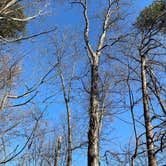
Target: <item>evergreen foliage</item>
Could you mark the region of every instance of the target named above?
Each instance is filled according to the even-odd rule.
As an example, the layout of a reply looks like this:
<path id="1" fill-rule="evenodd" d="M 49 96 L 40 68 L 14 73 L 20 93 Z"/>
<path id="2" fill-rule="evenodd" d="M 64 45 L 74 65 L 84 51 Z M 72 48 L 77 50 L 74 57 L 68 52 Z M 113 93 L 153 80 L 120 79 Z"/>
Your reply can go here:
<path id="1" fill-rule="evenodd" d="M 1 0 L 0 3 L 0 36 L 2 36 L 4 38 L 10 38 L 17 37 L 20 32 L 24 32 L 25 31 L 26 23 L 25 21 L 20 21 L 12 19 L 14 18 L 21 19 L 25 18 L 23 5 L 16 3 L 15 4 L 10 6 L 5 9 L 6 5 L 12 0 Z"/>
<path id="2" fill-rule="evenodd" d="M 135 26 L 141 31 L 157 30 L 163 33 L 166 33 L 166 0 L 157 0 L 143 10 L 138 17 Z"/>

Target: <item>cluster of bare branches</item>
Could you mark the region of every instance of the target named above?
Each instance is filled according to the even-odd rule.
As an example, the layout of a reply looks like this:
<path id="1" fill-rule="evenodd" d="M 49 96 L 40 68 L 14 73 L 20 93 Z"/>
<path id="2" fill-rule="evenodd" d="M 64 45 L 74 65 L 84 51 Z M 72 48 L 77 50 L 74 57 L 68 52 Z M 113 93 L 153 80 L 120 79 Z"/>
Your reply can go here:
<path id="1" fill-rule="evenodd" d="M 63 9 L 63 4 L 70 6 L 73 11 L 73 7 L 78 12 L 83 23 L 77 33 L 69 28 L 61 30 L 56 24 L 55 28 L 36 32 L 31 35 L 26 35 L 25 30 L 29 21 L 37 21 L 40 27 L 40 16 L 44 13 L 42 9 L 43 3 L 47 6 L 48 2 L 40 1 L 3 0 L 0 4 L 0 108 L 0 164 L 4 165 L 8 163 L 20 166 L 28 165 L 41 166 L 62 165 L 71 166 L 80 161 L 89 166 L 109 165 L 126 165 L 137 166 L 142 165 L 155 166 L 164 164 L 164 157 L 166 146 L 166 103 L 165 99 L 166 95 L 166 89 L 165 84 L 166 60 L 165 55 L 166 51 L 164 34 L 158 29 L 149 28 L 145 31 L 134 26 L 128 27 L 121 27 L 121 23 L 125 20 L 126 1 L 112 0 L 99 1 L 94 2 L 87 0 L 75 0 L 64 2 L 59 4 Z M 37 47 L 33 51 L 32 55 L 13 57 L 21 47 L 25 53 L 26 48 Z M 26 16 L 26 7 L 33 8 L 32 15 Z M 7 50 L 12 47 L 16 47 L 16 52 Z M 118 137 L 119 132 L 123 140 L 123 144 Z M 95 37 L 91 37 L 91 33 L 95 34 Z M 37 40 L 38 37 L 45 41 Z M 3 53 L 8 51 L 8 55 Z M 19 45 L 23 42 L 23 46 Z"/>

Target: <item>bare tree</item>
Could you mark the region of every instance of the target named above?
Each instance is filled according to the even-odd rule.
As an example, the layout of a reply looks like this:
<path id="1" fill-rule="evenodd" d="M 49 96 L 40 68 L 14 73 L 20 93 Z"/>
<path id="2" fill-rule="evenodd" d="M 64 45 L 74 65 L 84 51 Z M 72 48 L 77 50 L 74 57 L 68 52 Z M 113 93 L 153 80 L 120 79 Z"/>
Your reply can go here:
<path id="1" fill-rule="evenodd" d="M 141 68 L 141 77 L 142 89 L 142 93 L 144 112 L 144 117 L 146 133 L 146 141 L 148 157 L 148 162 L 149 166 L 156 166 L 157 164 L 156 154 L 155 149 L 155 142 L 153 130 L 157 126 L 153 127 L 152 123 L 153 117 L 151 119 L 151 110 L 154 107 L 150 107 L 151 103 L 151 98 L 148 89 L 148 72 L 150 76 L 150 80 L 152 83 L 152 88 L 151 86 L 152 91 L 157 98 L 158 101 L 162 111 L 165 115 L 165 109 L 160 97 L 160 94 L 157 85 L 157 79 L 155 79 L 151 65 L 148 64 L 148 60 L 150 59 L 155 62 L 155 54 L 153 55 L 151 54 L 155 53 L 155 50 L 162 52 L 163 48 L 165 50 L 166 48 L 164 44 L 166 42 L 160 38 L 156 37 L 159 33 L 159 35 L 164 35 L 165 33 L 165 10 L 166 6 L 165 1 L 160 0 L 162 1 L 154 1 L 149 7 L 144 9 L 141 13 L 136 22 L 136 26 L 138 29 L 140 33 L 140 42 L 138 50 L 140 58 Z M 144 13 L 148 12 L 151 16 L 150 18 Z"/>
<path id="2" fill-rule="evenodd" d="M 145 56 L 146 56 L 142 51 L 141 52 L 142 48 L 140 48 L 140 52 L 138 53 L 140 53 L 141 61 L 141 72 L 142 88 L 142 95 L 143 99 L 144 115 L 145 123 L 146 133 L 147 147 L 149 162 L 149 166 L 157 166 L 157 163 L 154 150 L 154 144 L 153 135 L 152 131 L 153 127 L 151 123 L 150 112 L 149 107 L 149 103 L 147 87 L 146 70 L 146 61 Z"/>
<path id="3" fill-rule="evenodd" d="M 134 62 L 134 67 L 129 62 L 127 66 L 128 66 L 130 77 L 126 80 L 130 80 L 130 83 L 128 83 L 130 102 L 130 109 L 133 109 L 135 104 L 136 105 L 142 101 L 144 122 L 141 122 L 138 118 L 143 116 L 141 114 L 135 113 L 135 116 L 132 112 L 132 118 L 134 123 L 135 139 L 136 144 L 135 148 L 135 152 L 132 159 L 136 159 L 137 164 L 137 158 L 141 159 L 140 156 L 144 154 L 147 149 L 148 163 L 150 165 L 157 165 L 157 153 L 160 151 L 161 145 L 163 149 L 165 147 L 163 142 L 159 141 L 158 136 L 165 137 L 163 134 L 163 120 L 165 113 L 163 100 L 160 98 L 164 97 L 165 92 L 165 88 L 163 83 L 165 80 L 161 83 L 159 77 L 157 78 L 154 73 L 159 72 L 161 77 L 163 75 L 164 65 L 158 58 L 160 57 L 162 60 L 162 53 L 165 49 L 162 43 L 164 41 L 156 36 L 160 31 L 152 31 L 150 28 L 149 31 L 137 33 L 135 40 L 135 45 L 132 44 L 131 48 L 136 50 L 131 53 L 132 54 L 128 53 L 127 57 Z M 141 94 L 143 95 L 138 98 L 134 88 L 132 93 L 131 86 L 133 81 L 141 84 Z M 138 134 L 136 131 L 137 127 L 135 121 L 145 128 L 145 132 Z M 146 150 L 142 150 L 141 147 L 147 145 Z M 152 123 L 158 118 L 158 124 Z M 145 134 L 146 141 L 143 139 Z M 156 107 L 156 102 L 159 107 Z M 135 53 L 138 56 L 134 56 Z M 136 99 L 134 102 L 134 98 Z"/>
<path id="4" fill-rule="evenodd" d="M 90 104 L 89 113 L 90 121 L 89 119 L 88 144 L 88 165 L 91 166 L 98 166 L 100 165 L 99 158 L 99 133 L 100 127 L 102 123 L 100 120 L 101 120 L 99 113 L 99 97 L 98 99 L 99 91 L 98 85 L 99 81 L 99 63 L 102 52 L 104 48 L 111 45 L 112 44 L 105 44 L 106 36 L 109 30 L 109 29 L 115 22 L 119 17 L 115 17 L 112 21 L 111 17 L 113 13 L 115 14 L 118 10 L 119 6 L 118 5 L 118 1 L 113 1 L 109 0 L 107 6 L 107 8 L 105 12 L 103 21 L 101 27 L 102 25 L 102 31 L 100 35 L 97 40 L 97 45 L 96 50 L 93 49 L 89 37 L 90 26 L 88 14 L 88 6 L 89 1 L 88 0 L 82 1 L 83 0 L 79 1 L 73 1 L 70 3 L 74 4 L 78 4 L 82 7 L 83 13 L 83 17 L 85 22 L 84 31 L 84 40 L 89 58 L 90 62 L 91 73 Z M 111 8 L 116 5 L 115 9 Z"/>
<path id="5" fill-rule="evenodd" d="M 67 156 L 67 161 L 66 165 L 69 166 L 73 165 L 72 164 L 72 143 L 73 145 L 72 141 L 73 143 L 72 136 L 72 129 L 71 114 L 71 110 L 69 105 L 70 99 L 70 94 L 73 76 L 71 78 L 71 82 L 68 91 L 66 88 L 64 77 L 62 72 L 61 63 L 59 57 L 58 58 L 58 71 L 61 82 L 62 89 L 65 103 L 66 107 L 67 114 L 68 130 L 68 141 Z"/>

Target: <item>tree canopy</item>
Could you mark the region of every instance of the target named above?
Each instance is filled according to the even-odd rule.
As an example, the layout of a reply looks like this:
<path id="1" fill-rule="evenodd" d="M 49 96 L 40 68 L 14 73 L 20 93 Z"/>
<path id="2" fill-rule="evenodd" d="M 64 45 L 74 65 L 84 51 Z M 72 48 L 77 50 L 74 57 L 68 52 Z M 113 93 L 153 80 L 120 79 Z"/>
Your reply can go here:
<path id="1" fill-rule="evenodd" d="M 166 33 L 166 0 L 157 0 L 143 10 L 138 17 L 136 22 L 136 26 L 139 30 L 143 31 L 154 30 L 159 30 L 161 32 Z"/>
<path id="2" fill-rule="evenodd" d="M 24 32 L 25 31 L 26 21 L 20 20 L 25 18 L 24 9 L 24 8 L 21 4 L 15 3 L 11 5 L 10 6 L 11 1 L 9 0 L 2 0 L 0 3 L 0 36 L 2 36 L 4 38 L 10 38 L 17 37 L 20 32 Z"/>

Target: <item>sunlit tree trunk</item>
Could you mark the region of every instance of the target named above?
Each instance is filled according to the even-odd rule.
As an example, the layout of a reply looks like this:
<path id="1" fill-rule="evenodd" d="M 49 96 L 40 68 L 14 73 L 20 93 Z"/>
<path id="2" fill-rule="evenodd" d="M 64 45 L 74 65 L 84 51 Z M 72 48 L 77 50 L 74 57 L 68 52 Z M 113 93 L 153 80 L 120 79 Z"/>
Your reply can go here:
<path id="1" fill-rule="evenodd" d="M 154 148 L 153 133 L 152 131 L 153 127 L 151 123 L 150 113 L 148 99 L 147 83 L 146 80 L 146 60 L 144 55 L 142 55 L 141 58 L 141 72 L 142 88 L 143 105 L 144 111 L 144 117 L 146 132 L 146 141 L 148 157 L 148 165 L 151 166 L 157 166 L 156 156 L 155 155 Z"/>
<path id="2" fill-rule="evenodd" d="M 66 166 L 72 166 L 72 132 L 71 117 L 71 112 L 69 107 L 69 103 L 67 99 L 65 99 L 66 106 L 67 112 L 68 126 L 68 147 L 67 152 L 68 150 L 67 157 L 67 161 Z"/>
<path id="3" fill-rule="evenodd" d="M 60 135 L 58 138 L 57 150 L 56 148 L 55 154 L 56 152 L 55 157 L 54 166 L 58 166 L 58 163 L 60 158 L 60 154 L 62 141 L 62 137 Z"/>

